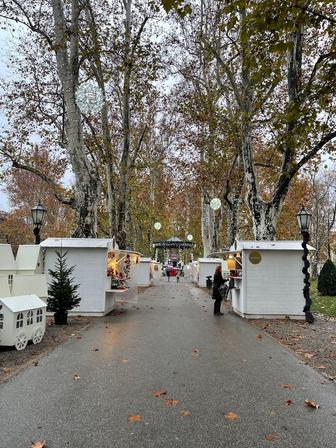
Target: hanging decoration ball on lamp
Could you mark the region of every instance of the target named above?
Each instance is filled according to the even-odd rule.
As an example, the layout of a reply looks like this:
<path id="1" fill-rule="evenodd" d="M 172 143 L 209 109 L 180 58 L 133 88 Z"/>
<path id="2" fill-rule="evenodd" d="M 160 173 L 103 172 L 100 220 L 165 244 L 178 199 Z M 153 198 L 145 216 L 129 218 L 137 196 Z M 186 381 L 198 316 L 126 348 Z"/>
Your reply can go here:
<path id="1" fill-rule="evenodd" d="M 89 80 L 78 87 L 76 93 L 76 102 L 81 112 L 85 114 L 96 114 L 100 112 L 103 105 L 103 101 L 104 101 L 102 92 L 100 88 L 96 82 L 92 80 Z"/>
<path id="2" fill-rule="evenodd" d="M 162 227 L 160 222 L 156 222 L 154 225 L 154 227 L 156 230 L 160 230 L 161 228 Z"/>
<path id="3" fill-rule="evenodd" d="M 214 210 L 218 210 L 221 206 L 221 200 L 218 198 L 213 198 L 210 202 L 210 207 Z"/>
<path id="4" fill-rule="evenodd" d="M 192 241 L 193 239 L 193 235 L 189 234 L 187 237 L 188 242 L 189 241 Z"/>

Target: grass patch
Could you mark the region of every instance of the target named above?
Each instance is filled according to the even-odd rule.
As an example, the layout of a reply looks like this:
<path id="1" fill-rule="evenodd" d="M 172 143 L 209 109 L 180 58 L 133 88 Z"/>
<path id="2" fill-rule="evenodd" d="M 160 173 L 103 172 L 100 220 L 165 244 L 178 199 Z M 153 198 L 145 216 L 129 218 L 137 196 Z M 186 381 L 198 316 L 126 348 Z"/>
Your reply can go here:
<path id="1" fill-rule="evenodd" d="M 311 298 L 313 303 L 311 309 L 325 315 L 336 317 L 336 296 L 320 296 L 317 290 L 317 280 L 313 280 L 311 283 Z"/>

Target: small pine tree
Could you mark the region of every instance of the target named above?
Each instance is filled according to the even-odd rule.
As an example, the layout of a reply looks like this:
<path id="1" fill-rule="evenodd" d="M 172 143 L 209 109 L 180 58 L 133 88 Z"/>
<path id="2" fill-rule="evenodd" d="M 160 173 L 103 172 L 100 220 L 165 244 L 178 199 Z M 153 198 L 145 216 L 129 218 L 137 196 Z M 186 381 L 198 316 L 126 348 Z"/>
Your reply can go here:
<path id="1" fill-rule="evenodd" d="M 334 263 L 329 259 L 328 259 L 323 266 L 318 279 L 318 284 L 317 288 L 321 295 L 336 296 L 336 267 Z"/>
<path id="2" fill-rule="evenodd" d="M 57 256 L 57 262 L 56 260 L 55 270 L 49 269 L 49 274 L 51 275 L 52 279 L 48 289 L 48 311 L 52 311 L 55 312 L 55 323 L 58 324 L 57 317 L 61 317 L 60 323 L 67 324 L 67 315 L 68 311 L 78 306 L 81 300 L 77 293 L 77 291 L 80 285 L 74 285 L 74 279 L 70 277 L 74 270 L 75 266 L 68 268 L 67 265 L 67 252 L 64 253 L 60 252 L 56 252 Z"/>

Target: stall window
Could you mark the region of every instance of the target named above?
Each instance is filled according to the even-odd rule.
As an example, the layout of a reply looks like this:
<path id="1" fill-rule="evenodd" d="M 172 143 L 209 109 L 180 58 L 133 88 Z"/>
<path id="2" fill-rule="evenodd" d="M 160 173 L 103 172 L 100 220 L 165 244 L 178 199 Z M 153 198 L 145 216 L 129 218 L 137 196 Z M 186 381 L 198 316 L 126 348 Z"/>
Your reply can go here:
<path id="1" fill-rule="evenodd" d="M 0 329 L 3 329 L 4 315 L 2 314 L 0 314 Z"/>
<path id="2" fill-rule="evenodd" d="M 42 309 L 38 309 L 37 312 L 37 316 L 36 321 L 37 323 L 42 322 L 43 317 L 43 313 Z"/>
<path id="3" fill-rule="evenodd" d="M 32 325 L 33 323 L 33 311 L 31 310 L 29 310 L 27 314 L 27 325 Z"/>
<path id="4" fill-rule="evenodd" d="M 20 313 L 17 315 L 16 328 L 20 328 L 23 327 L 23 322 L 24 318 L 23 317 L 23 313 Z"/>

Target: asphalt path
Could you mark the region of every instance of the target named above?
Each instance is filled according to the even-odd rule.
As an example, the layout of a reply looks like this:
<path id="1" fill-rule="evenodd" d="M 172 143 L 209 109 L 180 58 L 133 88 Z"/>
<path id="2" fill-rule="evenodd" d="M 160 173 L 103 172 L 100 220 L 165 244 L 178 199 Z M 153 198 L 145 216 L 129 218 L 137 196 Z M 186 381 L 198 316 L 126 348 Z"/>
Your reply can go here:
<path id="1" fill-rule="evenodd" d="M 46 448 L 80 448 L 99 447 L 103 448 L 238 447 L 313 447 L 336 448 L 336 387 L 317 372 L 294 357 L 288 350 L 266 335 L 259 337 L 259 330 L 242 319 L 228 313 L 221 317 L 212 315 L 213 302 L 205 292 L 188 283 L 176 284 L 176 279 L 150 288 L 140 295 L 138 304 L 129 307 L 127 312 L 102 318 L 82 334 L 82 339 L 73 338 L 39 361 L 39 365 L 27 369 L 0 386 L 0 447 L 30 448 L 32 441 L 46 440 Z M 308 408 L 304 400 L 313 400 L 320 405 L 319 409 Z M 140 421 L 128 422 L 129 416 L 139 416 Z M 158 391 L 168 391 L 159 398 L 152 394 Z"/>

